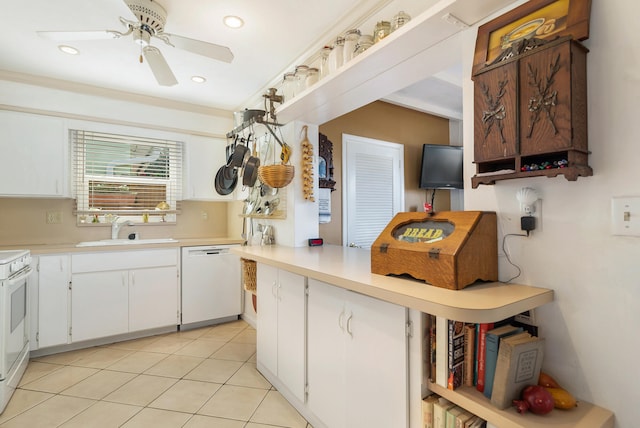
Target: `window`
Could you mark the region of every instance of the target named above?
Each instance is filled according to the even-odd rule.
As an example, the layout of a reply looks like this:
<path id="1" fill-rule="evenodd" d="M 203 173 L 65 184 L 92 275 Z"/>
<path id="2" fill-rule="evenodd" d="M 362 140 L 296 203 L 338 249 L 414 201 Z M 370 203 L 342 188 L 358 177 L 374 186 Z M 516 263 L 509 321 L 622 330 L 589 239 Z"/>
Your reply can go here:
<path id="1" fill-rule="evenodd" d="M 77 214 L 79 223 L 102 223 L 112 221 L 115 216 L 138 222 L 175 222 L 181 194 L 182 168 L 182 142 L 101 133 L 79 130 L 71 130 L 70 135 L 72 148 L 73 180 Z"/>

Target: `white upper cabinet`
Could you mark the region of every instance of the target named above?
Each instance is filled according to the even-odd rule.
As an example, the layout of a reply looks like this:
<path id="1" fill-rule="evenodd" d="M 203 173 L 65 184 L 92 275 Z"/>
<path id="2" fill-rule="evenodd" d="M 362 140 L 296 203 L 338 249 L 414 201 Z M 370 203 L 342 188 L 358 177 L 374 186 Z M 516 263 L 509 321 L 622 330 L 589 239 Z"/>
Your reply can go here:
<path id="1" fill-rule="evenodd" d="M 66 142 L 64 119 L 60 118 L 10 111 L 0 110 L 0 150 L 3 154 L 0 158 L 0 196 L 37 197 L 69 197 L 67 165 L 67 156 L 68 150 Z"/>
<path id="2" fill-rule="evenodd" d="M 188 139 L 185 145 L 183 195 L 183 200 L 222 201 L 232 200 L 234 196 L 232 192 L 230 195 L 221 195 L 216 192 L 214 182 L 215 177 L 217 172 L 221 166 L 226 164 L 227 159 L 225 154 L 226 140 L 219 138 L 215 138 L 196 136 L 191 135 Z"/>

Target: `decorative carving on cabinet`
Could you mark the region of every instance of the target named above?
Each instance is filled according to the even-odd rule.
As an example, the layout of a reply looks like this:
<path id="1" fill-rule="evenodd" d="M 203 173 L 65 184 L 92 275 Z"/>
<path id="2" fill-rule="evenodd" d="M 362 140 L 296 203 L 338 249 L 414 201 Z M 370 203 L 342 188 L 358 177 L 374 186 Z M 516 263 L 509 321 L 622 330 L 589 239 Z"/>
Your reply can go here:
<path id="1" fill-rule="evenodd" d="M 560 57 L 559 53 L 553 63 L 549 65 L 549 73 L 546 78 L 544 84 L 538 76 L 538 69 L 534 69 L 530 63 L 527 64 L 527 69 L 529 80 L 529 85 L 535 89 L 536 95 L 529 98 L 528 107 L 529 112 L 531 112 L 529 122 L 527 138 L 531 138 L 535 124 L 539 119 L 540 114 L 543 110 L 555 134 L 558 132 L 554 122 L 555 112 L 555 108 L 557 101 L 557 90 L 551 91 L 555 75 L 560 69 L 559 63 Z"/>
<path id="2" fill-rule="evenodd" d="M 333 143 L 323 134 L 319 132 L 319 154 L 320 158 L 318 164 L 319 188 L 328 188 L 334 191 L 336 182 L 333 179 L 333 172 L 334 168 L 333 163 Z"/>
<path id="3" fill-rule="evenodd" d="M 499 131 L 500 139 L 503 144 L 507 144 L 503 133 L 504 126 L 503 121 L 506 117 L 506 112 L 505 105 L 501 103 L 501 99 L 505 93 L 505 87 L 508 82 L 506 80 L 498 81 L 498 92 L 495 98 L 489 93 L 489 89 L 487 85 L 482 83 L 479 85 L 483 93 L 488 110 L 484 110 L 482 113 L 482 121 L 485 126 L 484 134 L 485 140 L 491 131 L 494 124 L 495 124 Z"/>

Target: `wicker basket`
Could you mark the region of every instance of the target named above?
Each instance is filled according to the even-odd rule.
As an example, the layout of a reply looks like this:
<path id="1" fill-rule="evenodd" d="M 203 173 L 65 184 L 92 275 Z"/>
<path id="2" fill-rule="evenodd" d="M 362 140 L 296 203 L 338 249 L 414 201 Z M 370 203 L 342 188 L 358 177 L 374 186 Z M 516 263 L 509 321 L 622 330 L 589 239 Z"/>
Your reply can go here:
<path id="1" fill-rule="evenodd" d="M 256 295 L 257 286 L 256 273 L 257 275 L 256 261 L 252 260 L 241 258 L 241 262 L 243 274 L 243 281 L 244 289 Z"/>
<path id="2" fill-rule="evenodd" d="M 260 166 L 258 169 L 258 176 L 261 182 L 273 188 L 282 188 L 290 184 L 294 176 L 294 166 L 283 164 L 274 164 L 272 165 Z"/>

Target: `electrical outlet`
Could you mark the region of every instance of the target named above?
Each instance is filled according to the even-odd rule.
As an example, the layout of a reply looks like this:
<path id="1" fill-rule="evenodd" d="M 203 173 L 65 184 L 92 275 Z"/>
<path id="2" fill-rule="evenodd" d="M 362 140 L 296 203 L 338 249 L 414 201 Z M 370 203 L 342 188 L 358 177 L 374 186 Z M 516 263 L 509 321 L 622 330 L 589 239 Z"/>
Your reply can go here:
<path id="1" fill-rule="evenodd" d="M 206 211 L 201 211 L 201 218 L 204 220 L 208 220 L 208 212 Z"/>
<path id="2" fill-rule="evenodd" d="M 46 223 L 49 224 L 61 224 L 62 222 L 62 212 L 58 211 L 48 211 L 46 214 Z"/>

